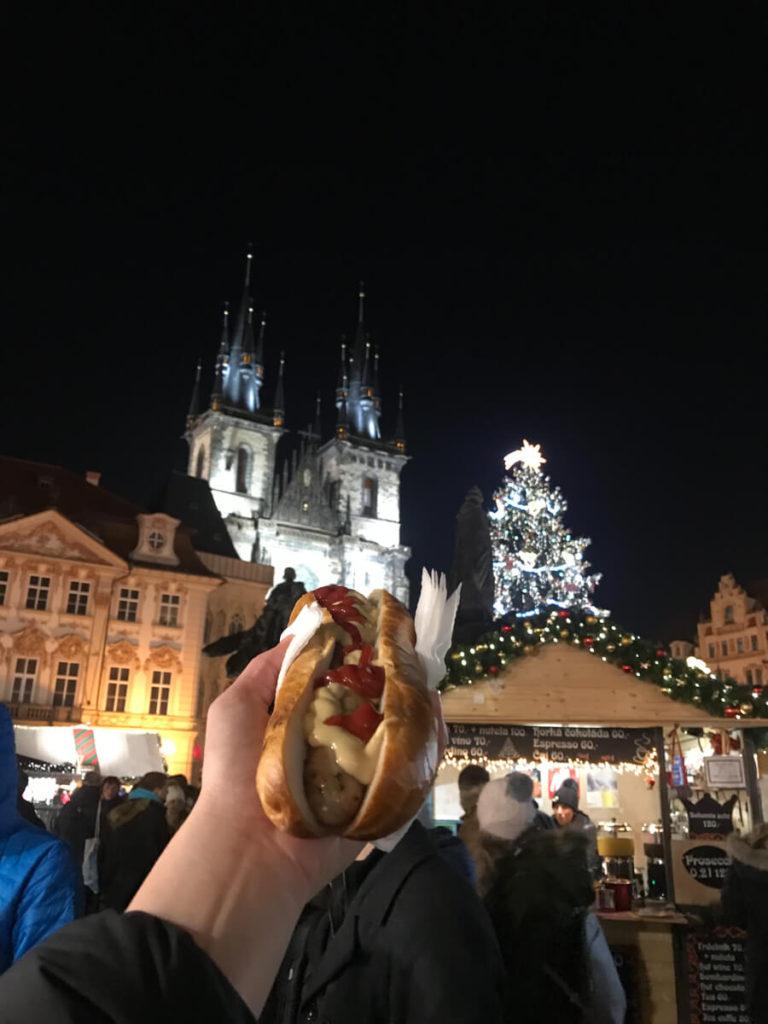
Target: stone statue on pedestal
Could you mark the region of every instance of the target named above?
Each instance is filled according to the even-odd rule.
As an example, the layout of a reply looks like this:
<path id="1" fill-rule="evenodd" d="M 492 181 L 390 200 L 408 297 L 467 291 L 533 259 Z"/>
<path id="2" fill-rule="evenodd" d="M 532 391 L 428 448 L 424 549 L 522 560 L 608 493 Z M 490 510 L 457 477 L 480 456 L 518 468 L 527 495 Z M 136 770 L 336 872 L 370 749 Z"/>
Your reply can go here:
<path id="1" fill-rule="evenodd" d="M 217 639 L 203 648 L 203 653 L 211 657 L 217 657 L 227 654 L 231 654 L 226 663 L 227 676 L 233 677 L 239 674 L 256 655 L 275 646 L 287 625 L 292 610 L 297 600 L 306 592 L 304 584 L 296 581 L 296 574 L 294 568 L 286 568 L 282 582 L 273 588 L 259 617 L 251 628 Z"/>

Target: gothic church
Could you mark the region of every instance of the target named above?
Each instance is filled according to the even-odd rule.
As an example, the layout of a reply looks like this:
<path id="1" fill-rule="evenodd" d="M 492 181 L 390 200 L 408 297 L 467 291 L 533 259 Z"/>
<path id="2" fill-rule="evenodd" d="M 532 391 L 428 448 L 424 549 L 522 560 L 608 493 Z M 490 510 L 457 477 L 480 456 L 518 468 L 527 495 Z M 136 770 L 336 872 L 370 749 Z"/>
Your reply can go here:
<path id="1" fill-rule="evenodd" d="M 382 586 L 408 604 L 408 582 L 403 569 L 411 551 L 400 543 L 400 474 L 407 461 L 400 393 L 395 436 L 385 441 L 381 435 L 381 400 L 378 377 L 378 351 L 374 353 L 364 319 L 364 291 L 360 288 L 358 320 L 350 354 L 342 343 L 335 403 L 337 414 L 334 437 L 321 437 L 319 397 L 314 425 L 302 433 L 301 446 L 280 463 L 277 445 L 286 432 L 282 354 L 271 411 L 263 406 L 265 318 L 255 318 L 251 286 L 252 254 L 248 252 L 242 297 L 233 330 L 227 306 L 215 368 L 214 384 L 207 407 L 203 408 L 199 365 L 187 422 L 188 474 L 208 481 L 211 493 L 240 558 L 273 566 L 276 584 L 290 565 L 308 588 L 336 581 L 365 593 Z"/>

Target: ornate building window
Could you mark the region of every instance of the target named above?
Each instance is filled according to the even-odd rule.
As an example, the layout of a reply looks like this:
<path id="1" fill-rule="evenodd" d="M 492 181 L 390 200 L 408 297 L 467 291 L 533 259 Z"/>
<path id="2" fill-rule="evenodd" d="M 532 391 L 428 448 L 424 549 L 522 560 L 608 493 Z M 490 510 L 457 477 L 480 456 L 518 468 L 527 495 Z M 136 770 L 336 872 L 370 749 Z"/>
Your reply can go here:
<path id="1" fill-rule="evenodd" d="M 716 656 L 716 649 L 714 644 L 710 643 L 708 646 L 708 654 L 710 659 L 713 660 Z"/>
<path id="2" fill-rule="evenodd" d="M 11 702 L 16 703 L 31 703 L 34 685 L 36 681 L 38 663 L 36 658 L 17 658 L 12 685 Z"/>
<path id="3" fill-rule="evenodd" d="M 84 616 L 88 614 L 88 603 L 91 583 L 82 581 L 71 581 L 70 585 L 66 610 L 67 614 L 78 615 Z"/>
<path id="4" fill-rule="evenodd" d="M 744 653 L 744 642 L 743 638 L 739 637 L 736 642 L 737 646 L 737 653 Z"/>
<path id="5" fill-rule="evenodd" d="M 180 595 L 164 593 L 160 596 L 159 624 L 163 626 L 171 626 L 175 627 L 179 625 Z"/>
<path id="6" fill-rule="evenodd" d="M 205 456 L 205 449 L 202 445 L 198 450 L 196 459 L 195 476 L 199 478 L 202 478 L 204 474 Z"/>
<path id="7" fill-rule="evenodd" d="M 62 661 L 58 663 L 52 704 L 55 707 L 74 707 L 79 667 L 78 663 Z"/>
<path id="8" fill-rule="evenodd" d="M 163 549 L 166 543 L 166 537 L 161 531 L 153 530 L 148 537 L 148 543 L 150 548 L 153 552 L 157 552 Z"/>
<path id="9" fill-rule="evenodd" d="M 139 593 L 138 589 L 125 588 L 121 588 L 120 591 L 117 614 L 117 619 L 121 621 L 132 622 L 136 622 L 138 609 Z"/>
<path id="10" fill-rule="evenodd" d="M 9 576 L 8 571 L 0 570 L 0 605 L 4 605 L 8 586 Z"/>
<path id="11" fill-rule="evenodd" d="M 115 712 L 125 712 L 130 671 L 127 667 L 112 666 L 109 671 L 109 679 L 107 687 L 105 710 Z"/>
<path id="12" fill-rule="evenodd" d="M 729 606 L 725 606 L 724 613 L 724 621 L 726 624 L 730 624 L 734 623 L 734 610 L 732 605 L 727 605 Z"/>
<path id="13" fill-rule="evenodd" d="M 149 713 L 155 715 L 167 715 L 168 711 L 170 691 L 172 676 L 171 672 L 155 670 L 152 675 L 152 683 L 150 692 Z"/>
<path id="14" fill-rule="evenodd" d="M 721 641 L 721 650 L 722 656 L 727 656 L 728 654 L 728 646 L 727 641 Z"/>
<path id="15" fill-rule="evenodd" d="M 248 474 L 249 454 L 248 450 L 245 446 L 241 446 L 237 449 L 236 462 L 236 489 L 237 493 L 246 494 L 248 491 Z"/>
<path id="16" fill-rule="evenodd" d="M 365 477 L 363 481 L 362 490 L 362 515 L 376 518 L 377 510 L 377 479 L 370 477 Z"/>
<path id="17" fill-rule="evenodd" d="M 26 608 L 34 610 L 47 610 L 51 582 L 50 577 L 35 575 L 31 575 L 30 577 L 26 603 Z"/>
<path id="18" fill-rule="evenodd" d="M 750 648 L 753 652 L 758 650 L 758 636 L 754 634 L 750 636 Z"/>

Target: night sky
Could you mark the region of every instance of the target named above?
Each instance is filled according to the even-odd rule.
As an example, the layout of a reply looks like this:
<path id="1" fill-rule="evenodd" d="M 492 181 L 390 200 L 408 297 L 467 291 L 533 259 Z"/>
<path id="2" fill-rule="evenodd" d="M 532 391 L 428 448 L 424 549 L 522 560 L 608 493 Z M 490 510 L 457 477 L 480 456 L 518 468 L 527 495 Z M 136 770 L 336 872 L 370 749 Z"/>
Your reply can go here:
<path id="1" fill-rule="evenodd" d="M 587 554 L 604 578 L 595 598 L 630 628 L 665 639 L 690 634 L 721 573 L 732 570 L 742 582 L 766 575 L 766 297 L 765 26 L 757 3 L 581 4 L 557 2 L 504 5 L 314 6 L 314 13 L 260 15 L 256 4 L 218 4 L 203 13 L 134 4 L 28 9 L 5 32 L 14 56 L 5 93 L 3 240 L 2 448 L 6 454 L 103 471 L 106 487 L 148 503 L 171 467 L 184 464 L 183 426 L 198 354 L 211 381 L 223 298 L 239 299 L 245 245 L 254 242 L 256 293 L 268 312 L 266 404 L 271 402 L 278 351 L 286 349 L 287 425 L 300 428 L 311 418 L 315 390 L 322 387 L 330 431 L 339 336 L 354 329 L 357 280 L 365 279 L 369 328 L 381 348 L 386 433 L 392 429 L 396 386 L 404 383 L 411 461 L 402 479 L 403 536 L 415 551 L 412 565 L 450 566 L 454 517 L 468 487 L 477 482 L 489 498 L 502 472 L 501 458 L 524 437 L 543 445 L 551 474 L 569 499 L 568 524 L 594 541 Z"/>

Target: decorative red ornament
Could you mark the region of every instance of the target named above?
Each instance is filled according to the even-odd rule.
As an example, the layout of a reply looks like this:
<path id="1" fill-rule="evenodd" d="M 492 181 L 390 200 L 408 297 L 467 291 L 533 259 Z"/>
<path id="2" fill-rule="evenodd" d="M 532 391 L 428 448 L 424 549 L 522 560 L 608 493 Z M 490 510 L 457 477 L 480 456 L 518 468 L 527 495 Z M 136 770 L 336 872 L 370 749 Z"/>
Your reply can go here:
<path id="1" fill-rule="evenodd" d="M 722 735 L 721 733 L 710 732 L 706 734 L 712 746 L 713 751 L 716 756 L 721 756 L 723 752 Z"/>
<path id="2" fill-rule="evenodd" d="M 201 760 L 202 756 L 202 748 L 199 742 L 195 741 L 193 745 L 192 752 L 192 756 L 193 760 L 197 761 Z"/>
<path id="3" fill-rule="evenodd" d="M 595 639 L 591 636 L 587 636 L 583 638 L 583 643 L 588 646 L 593 644 Z"/>
<path id="4" fill-rule="evenodd" d="M 627 673 L 631 673 L 633 668 L 629 665 L 625 664 L 621 666 L 622 671 L 626 672 Z"/>
<path id="5" fill-rule="evenodd" d="M 489 673 L 492 675 L 497 675 L 499 672 L 499 667 L 495 665 L 491 665 L 489 669 Z"/>
<path id="6" fill-rule="evenodd" d="M 502 625 L 501 629 L 503 633 L 507 633 L 511 632 L 512 628 L 510 625 L 506 624 Z"/>
<path id="7" fill-rule="evenodd" d="M 566 618 L 570 615 L 568 611 L 563 609 L 557 612 L 558 617 L 562 619 L 562 618 Z"/>
<path id="8" fill-rule="evenodd" d="M 752 690 L 752 694 L 753 698 L 758 699 L 765 694 L 762 688 L 756 688 Z"/>
<path id="9" fill-rule="evenodd" d="M 725 717 L 732 718 L 736 717 L 739 712 L 739 708 L 735 706 L 729 706 L 724 709 L 724 713 Z"/>
<path id="10" fill-rule="evenodd" d="M 658 648 L 655 653 L 657 657 L 665 657 L 667 656 L 667 652 L 666 650 L 662 648 Z"/>

